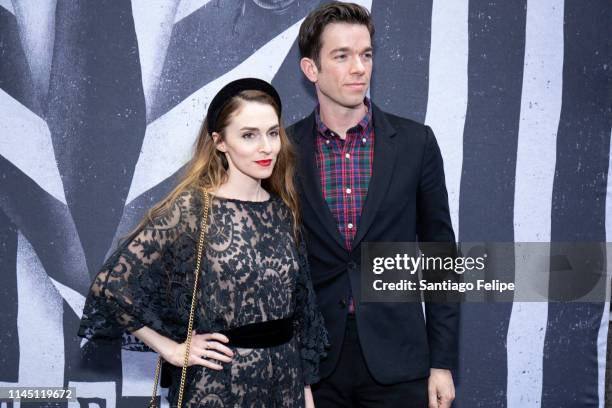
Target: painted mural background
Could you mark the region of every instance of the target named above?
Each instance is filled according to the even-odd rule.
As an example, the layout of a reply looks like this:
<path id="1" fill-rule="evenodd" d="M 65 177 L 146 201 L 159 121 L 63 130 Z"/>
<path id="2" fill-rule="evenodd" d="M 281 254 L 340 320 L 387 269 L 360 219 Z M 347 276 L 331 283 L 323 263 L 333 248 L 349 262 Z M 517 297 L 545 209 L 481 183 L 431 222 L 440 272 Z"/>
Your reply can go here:
<path id="1" fill-rule="evenodd" d="M 120 351 L 118 347 L 90 347 L 75 336 L 90 280 L 121 236 L 132 228 L 148 207 L 165 195 L 189 157 L 210 98 L 229 80 L 251 75 L 273 82 L 284 99 L 286 125 L 308 114 L 314 106 L 313 92 L 299 72 L 296 36 L 303 17 L 320 2 L 293 0 L 96 0 L 0 0 L 0 361 L 0 386 L 76 386 L 80 399 L 70 406 L 143 407 L 150 391 L 155 356 Z M 535 242 L 605 242 L 612 231 L 612 200 L 609 177 L 611 123 L 610 106 L 610 6 L 606 0 L 512 0 L 360 0 L 372 12 L 376 26 L 375 65 L 371 91 L 372 100 L 387 111 L 427 123 L 434 129 L 443 154 L 453 222 L 459 241 Z M 458 407 L 602 407 L 609 303 L 517 303 L 467 304 L 462 311 L 461 366 L 456 375 Z"/>

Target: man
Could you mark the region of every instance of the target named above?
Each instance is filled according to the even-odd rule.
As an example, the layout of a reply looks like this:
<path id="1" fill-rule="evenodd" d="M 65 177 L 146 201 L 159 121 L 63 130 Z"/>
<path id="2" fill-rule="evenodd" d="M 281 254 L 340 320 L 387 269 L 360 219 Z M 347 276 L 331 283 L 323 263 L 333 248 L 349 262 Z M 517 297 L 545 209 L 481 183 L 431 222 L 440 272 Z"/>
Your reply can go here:
<path id="1" fill-rule="evenodd" d="M 458 304 L 426 303 L 426 324 L 420 302 L 360 302 L 360 250 L 362 242 L 417 242 L 455 242 L 450 219 L 441 154 L 431 129 L 424 125 L 383 112 L 366 97 L 373 66 L 372 36 L 374 29 L 368 10 L 354 4 L 334 2 L 321 6 L 309 14 L 301 26 L 299 36 L 301 71 L 315 87 L 319 105 L 312 114 L 288 128 L 297 148 L 299 160 L 297 174 L 305 236 L 313 282 L 330 337 L 331 347 L 321 367 L 321 382 L 313 388 L 316 407 L 449 407 L 454 397 L 454 385 L 450 369 L 457 364 Z"/>

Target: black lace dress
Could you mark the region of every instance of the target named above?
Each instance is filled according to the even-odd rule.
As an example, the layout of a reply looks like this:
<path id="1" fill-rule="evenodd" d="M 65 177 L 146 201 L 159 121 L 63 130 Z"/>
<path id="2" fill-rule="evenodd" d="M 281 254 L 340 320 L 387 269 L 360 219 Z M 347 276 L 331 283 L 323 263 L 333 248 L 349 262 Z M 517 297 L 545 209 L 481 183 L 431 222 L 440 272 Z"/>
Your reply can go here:
<path id="1" fill-rule="evenodd" d="M 293 239 L 290 211 L 280 198 L 275 196 L 263 203 L 211 197 L 207 244 L 200 277 L 199 306 L 193 326 L 198 333 L 216 332 L 258 322 L 294 316 L 294 337 L 290 342 L 274 347 L 258 349 L 233 348 L 234 355 L 232 363 L 222 363 L 223 371 L 212 370 L 198 365 L 189 367 L 183 402 L 185 407 L 304 407 L 304 385 L 318 381 L 318 360 L 325 355 L 327 337 L 322 318 L 317 308 L 308 270 L 304 244 L 297 247 Z M 155 219 L 128 239 L 111 255 L 95 278 L 85 305 L 79 335 L 93 340 L 122 338 L 122 346 L 130 350 L 149 351 L 147 347 L 129 333 L 145 326 L 178 342 L 185 341 L 192 292 L 195 257 L 203 199 L 199 191 L 191 190 L 181 194 L 169 211 Z M 176 403 L 181 368 L 170 369 L 173 380 L 168 395 L 171 405 Z"/>

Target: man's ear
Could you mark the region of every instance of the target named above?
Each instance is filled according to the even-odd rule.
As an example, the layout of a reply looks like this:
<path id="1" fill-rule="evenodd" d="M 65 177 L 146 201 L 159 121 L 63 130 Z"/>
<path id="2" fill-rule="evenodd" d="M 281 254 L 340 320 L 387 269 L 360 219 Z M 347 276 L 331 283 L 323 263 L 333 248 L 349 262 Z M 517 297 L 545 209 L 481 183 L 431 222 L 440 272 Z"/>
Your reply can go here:
<path id="1" fill-rule="evenodd" d="M 222 136 L 218 133 L 217 132 L 213 132 L 212 135 L 213 140 L 216 146 L 216 149 L 222 152 L 226 152 L 227 151 L 226 146 L 224 141 L 220 141 L 221 137 Z"/>
<path id="2" fill-rule="evenodd" d="M 318 69 L 315 62 L 309 58 L 305 57 L 300 60 L 300 67 L 302 71 L 309 81 L 316 83 L 318 78 Z"/>

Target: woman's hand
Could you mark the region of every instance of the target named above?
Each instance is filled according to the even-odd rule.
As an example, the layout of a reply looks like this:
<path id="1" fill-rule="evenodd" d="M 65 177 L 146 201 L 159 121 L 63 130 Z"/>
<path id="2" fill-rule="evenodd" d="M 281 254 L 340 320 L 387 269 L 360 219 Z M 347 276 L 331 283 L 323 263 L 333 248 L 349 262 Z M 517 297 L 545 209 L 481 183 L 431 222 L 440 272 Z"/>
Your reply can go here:
<path id="1" fill-rule="evenodd" d="M 229 339 L 224 335 L 219 333 L 213 333 L 197 334 L 193 331 L 192 336 L 188 366 L 198 365 L 217 370 L 222 370 L 221 362 L 231 362 L 234 355 L 230 348 L 221 343 L 228 343 Z M 145 326 L 133 332 L 133 334 L 148 346 L 162 356 L 162 358 L 174 366 L 181 367 L 183 366 L 186 347 L 186 343 L 178 343 L 164 336 Z"/>
<path id="2" fill-rule="evenodd" d="M 229 339 L 225 335 L 218 333 L 212 333 L 196 334 L 194 331 L 192 336 L 188 366 L 199 365 L 216 370 L 222 370 L 221 362 L 230 363 L 234 354 L 231 349 L 221 343 L 228 343 Z M 162 357 L 172 365 L 179 367 L 183 366 L 186 347 L 186 342 L 180 343 L 175 343 L 164 350 Z"/>
<path id="3" fill-rule="evenodd" d="M 310 385 L 306 385 L 304 389 L 305 399 L 305 408 L 315 408 L 314 401 Z"/>

